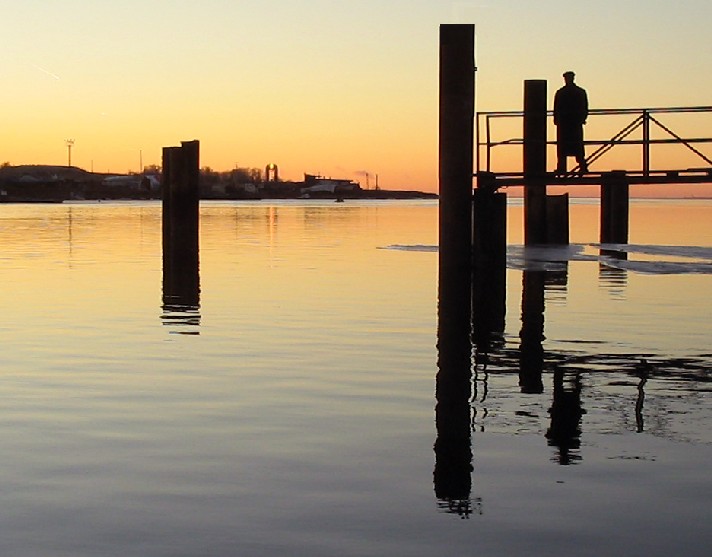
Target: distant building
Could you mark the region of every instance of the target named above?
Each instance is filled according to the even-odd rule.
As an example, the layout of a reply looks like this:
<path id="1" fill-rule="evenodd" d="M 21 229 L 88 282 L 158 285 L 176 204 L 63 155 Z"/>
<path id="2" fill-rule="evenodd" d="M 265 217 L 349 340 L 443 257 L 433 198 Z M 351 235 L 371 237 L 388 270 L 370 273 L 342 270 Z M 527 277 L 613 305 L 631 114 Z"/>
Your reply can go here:
<path id="1" fill-rule="evenodd" d="M 317 175 L 304 174 L 304 185 L 301 189 L 301 195 L 323 194 L 325 193 L 334 194 L 353 193 L 361 189 L 359 184 L 351 180 L 345 179 L 338 179 L 328 178 Z"/>

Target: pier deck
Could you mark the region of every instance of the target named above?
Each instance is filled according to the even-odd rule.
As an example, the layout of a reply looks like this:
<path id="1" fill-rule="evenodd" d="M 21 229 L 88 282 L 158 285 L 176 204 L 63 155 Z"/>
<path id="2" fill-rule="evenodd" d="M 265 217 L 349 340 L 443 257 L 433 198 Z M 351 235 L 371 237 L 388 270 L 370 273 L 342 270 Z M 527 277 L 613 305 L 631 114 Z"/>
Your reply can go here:
<path id="1" fill-rule="evenodd" d="M 696 184 L 712 183 L 712 166 L 711 168 L 664 170 L 658 170 L 646 172 L 640 171 L 625 171 L 625 177 L 630 185 L 654 184 L 665 185 Z M 565 175 L 557 175 L 553 172 L 545 174 L 544 178 L 547 185 L 554 186 L 600 185 L 605 176 L 611 172 L 590 172 L 583 174 L 579 174 L 572 172 Z M 523 172 L 483 172 L 474 174 L 478 181 L 488 181 L 497 189 L 504 187 L 526 186 L 527 182 Z"/>

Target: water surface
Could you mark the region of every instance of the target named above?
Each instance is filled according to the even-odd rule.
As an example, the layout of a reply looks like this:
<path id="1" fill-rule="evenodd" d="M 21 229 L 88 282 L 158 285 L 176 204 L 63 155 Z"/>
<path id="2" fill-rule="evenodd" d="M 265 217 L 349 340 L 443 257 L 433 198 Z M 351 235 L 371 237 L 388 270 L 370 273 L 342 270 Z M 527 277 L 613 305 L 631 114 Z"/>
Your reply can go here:
<path id="1" fill-rule="evenodd" d="M 437 205 L 432 202 L 308 202 L 206 203 L 202 204 L 199 288 L 165 292 L 162 266 L 160 204 L 147 202 L 44 205 L 0 205 L 0 306 L 3 314 L 0 395 L 0 552 L 4 556 L 195 556 L 199 555 L 428 556 L 453 552 L 484 555 L 707 555 L 712 540 L 707 517 L 711 494 L 710 377 L 712 202 L 633 202 L 627 259 L 602 260 L 597 244 L 597 204 L 577 201 L 572 207 L 572 248 L 536 254 L 521 249 L 521 203 L 511 199 L 504 327 L 483 356 L 466 333 L 464 357 L 438 341 Z M 436 376 L 451 355 L 458 364 L 452 399 L 436 411 Z"/>

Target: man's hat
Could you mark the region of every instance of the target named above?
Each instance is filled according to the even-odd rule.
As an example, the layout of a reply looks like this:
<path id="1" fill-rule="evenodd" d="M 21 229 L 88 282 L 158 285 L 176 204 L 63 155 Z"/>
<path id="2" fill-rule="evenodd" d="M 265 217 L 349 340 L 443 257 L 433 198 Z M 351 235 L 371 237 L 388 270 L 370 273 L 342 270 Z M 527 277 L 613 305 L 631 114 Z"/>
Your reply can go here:
<path id="1" fill-rule="evenodd" d="M 576 75 L 575 74 L 573 71 L 567 71 L 563 73 L 563 77 L 572 76 L 572 77 Z"/>

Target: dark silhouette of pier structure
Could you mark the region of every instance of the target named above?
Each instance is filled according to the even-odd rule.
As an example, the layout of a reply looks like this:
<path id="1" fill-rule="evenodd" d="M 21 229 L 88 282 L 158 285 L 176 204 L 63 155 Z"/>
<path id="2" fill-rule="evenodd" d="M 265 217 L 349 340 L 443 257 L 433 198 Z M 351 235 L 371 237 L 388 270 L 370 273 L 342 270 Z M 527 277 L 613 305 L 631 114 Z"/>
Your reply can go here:
<path id="1" fill-rule="evenodd" d="M 587 173 L 576 167 L 560 176 L 547 166 L 547 154 L 556 143 L 547 137 L 552 114 L 547 107 L 547 81 L 525 80 L 522 111 L 475 113 L 475 78 L 474 25 L 457 24 L 440 26 L 439 182 L 438 372 L 436 378 L 436 428 L 434 484 L 437 499 L 451 511 L 465 517 L 473 511 L 471 494 L 473 402 L 477 397 L 477 373 L 496 359 L 500 370 L 518 370 L 521 392 L 535 395 L 544 391 L 542 375 L 548 363 L 554 362 L 551 423 L 546 435 L 548 444 L 558 448 L 557 462 L 570 465 L 578 461 L 582 415 L 580 374 L 598 359 L 606 361 L 606 355 L 585 357 L 568 354 L 543 353 L 545 286 L 566 286 L 567 271 L 523 270 L 520 346 L 513 351 L 504 342 L 506 305 L 507 199 L 503 189 L 515 186 L 524 187 L 525 245 L 569 244 L 568 195 L 548 195 L 547 186 L 600 186 L 601 199 L 600 239 L 602 244 L 628 244 L 629 186 L 638 184 L 659 185 L 712 183 L 712 159 L 698 147 L 712 142 L 712 137 L 684 138 L 663 122 L 666 116 L 712 113 L 712 107 L 589 110 L 589 118 L 631 119 L 624 127 L 610 138 L 585 140 Z M 703 161 L 698 168 L 655 168 L 650 150 L 657 146 L 679 146 Z M 640 148 L 640 168 L 600 170 L 600 159 L 612 149 Z M 494 170 L 493 152 L 506 146 L 521 147 L 522 168 L 509 171 Z M 519 138 L 493 139 L 492 123 L 501 119 L 520 119 L 522 134 Z M 638 374 L 639 358 L 633 355 L 627 365 L 640 377 L 636 410 L 637 430 L 642 431 L 643 388 L 648 372 Z M 621 361 L 611 355 L 610 360 L 620 367 Z"/>
<path id="2" fill-rule="evenodd" d="M 529 80 L 524 82 L 524 111 L 482 112 L 476 114 L 475 145 L 478 155 L 474 175 L 476 188 L 492 193 L 508 187 L 524 186 L 525 191 L 525 244 L 568 244 L 568 196 L 548 196 L 546 186 L 600 186 L 601 211 L 600 242 L 605 243 L 628 243 L 628 209 L 630 185 L 659 185 L 712 184 L 712 159 L 700 149 L 701 145 L 712 143 L 712 138 L 706 137 L 685 138 L 677 133 L 664 121 L 666 117 L 673 117 L 712 114 L 712 106 L 653 108 L 593 109 L 589 111 L 589 120 L 611 117 L 623 118 L 627 123 L 609 138 L 585 140 L 584 144 L 588 151 L 586 162 L 589 170 L 582 172 L 579 165 L 561 175 L 547 169 L 547 148 L 556 145 L 556 141 L 548 139 L 548 124 L 553 113 L 546 108 L 547 94 L 547 82 L 543 80 Z M 680 168 L 657 168 L 652 164 L 651 149 L 663 147 L 677 146 L 691 154 L 700 166 Z M 626 170 L 596 170 L 597 163 L 611 150 L 631 147 L 639 149 L 639 166 Z M 493 171 L 493 153 L 496 148 L 521 146 L 523 154 L 523 170 Z M 517 119 L 522 121 L 523 136 L 519 138 L 494 139 L 492 129 L 495 121 Z M 666 137 L 653 137 L 655 130 Z"/>
<path id="3" fill-rule="evenodd" d="M 560 176 L 547 166 L 547 151 L 557 143 L 548 136 L 552 113 L 547 107 L 547 80 L 524 80 L 523 110 L 474 113 L 475 80 L 474 25 L 453 24 L 440 26 L 440 121 L 439 125 L 440 237 L 440 264 L 450 268 L 466 264 L 470 249 L 474 248 L 474 264 L 503 258 L 498 252 L 505 246 L 506 197 L 501 198 L 504 187 L 523 186 L 525 202 L 525 245 L 568 243 L 568 196 L 550 196 L 546 186 L 599 186 L 601 205 L 600 243 L 628 243 L 628 210 L 631 185 L 712 184 L 712 155 L 704 154 L 700 146 L 712 143 L 711 137 L 683 137 L 664 121 L 668 117 L 699 117 L 702 113 L 712 114 L 712 106 L 656 108 L 589 109 L 589 121 L 631 119 L 610 138 L 585 138 L 587 172 L 581 173 L 578 166 Z M 663 146 L 677 146 L 693 155 L 700 165 L 693 168 L 658 168 L 653 165 L 651 149 Z M 639 147 L 641 157 L 640 166 L 632 169 L 599 169 L 601 158 L 612 150 Z M 495 150 L 505 146 L 521 146 L 522 167 L 504 171 L 494 169 L 493 158 Z M 519 119 L 521 124 L 521 137 L 494 139 L 492 124 L 505 119 Z M 477 153 L 477 169 L 473 165 L 475 149 Z"/>

